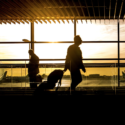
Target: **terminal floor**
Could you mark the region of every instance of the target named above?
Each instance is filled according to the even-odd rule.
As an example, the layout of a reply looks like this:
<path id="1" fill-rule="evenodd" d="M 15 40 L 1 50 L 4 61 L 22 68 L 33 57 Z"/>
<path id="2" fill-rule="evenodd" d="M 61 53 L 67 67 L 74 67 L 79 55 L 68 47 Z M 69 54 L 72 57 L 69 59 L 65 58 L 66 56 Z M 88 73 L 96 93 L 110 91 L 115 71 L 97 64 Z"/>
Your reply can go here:
<path id="1" fill-rule="evenodd" d="M 55 89 L 49 90 L 44 91 L 41 96 L 35 97 L 33 95 L 35 89 L 27 88 L 0 88 L 0 112 L 1 116 L 0 119 L 1 125 L 35 125 L 44 124 L 42 125 L 56 124 L 61 125 L 59 124 L 66 125 L 74 124 L 78 125 L 80 124 L 87 125 L 113 125 L 115 124 L 120 125 L 125 124 L 125 114 L 125 87 L 118 87 L 114 88 L 110 87 L 92 87 L 76 88 L 76 91 L 72 91 L 70 92 L 67 87 L 63 87 L 58 89 L 58 91 L 55 91 Z"/>

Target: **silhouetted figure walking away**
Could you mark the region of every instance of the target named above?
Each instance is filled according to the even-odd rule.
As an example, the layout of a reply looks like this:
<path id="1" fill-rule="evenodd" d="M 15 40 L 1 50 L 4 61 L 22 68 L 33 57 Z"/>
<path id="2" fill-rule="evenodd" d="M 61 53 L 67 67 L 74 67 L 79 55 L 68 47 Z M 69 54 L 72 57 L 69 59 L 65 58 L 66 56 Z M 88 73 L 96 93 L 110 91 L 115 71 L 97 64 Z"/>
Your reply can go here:
<path id="1" fill-rule="evenodd" d="M 39 64 L 39 59 L 37 55 L 36 55 L 32 49 L 31 49 L 28 51 L 30 56 L 31 56 L 29 61 L 28 68 L 28 73 L 30 81 L 30 87 L 32 88 L 36 88 L 37 86 L 36 81 L 37 81 L 36 77 L 37 78 L 36 76 L 39 72 L 39 66 L 38 68 Z M 33 84 L 33 82 L 34 82 L 34 83 Z"/>
<path id="2" fill-rule="evenodd" d="M 80 71 L 81 68 L 85 73 L 86 71 L 86 70 L 82 62 L 82 53 L 79 47 L 79 46 L 82 42 L 82 41 L 79 35 L 78 35 L 74 37 L 74 44 L 68 47 L 67 54 L 66 58 L 64 71 L 67 71 L 65 70 L 69 69 L 71 76 L 72 81 L 71 85 L 71 89 L 75 90 L 75 87 L 82 81 L 82 77 Z"/>

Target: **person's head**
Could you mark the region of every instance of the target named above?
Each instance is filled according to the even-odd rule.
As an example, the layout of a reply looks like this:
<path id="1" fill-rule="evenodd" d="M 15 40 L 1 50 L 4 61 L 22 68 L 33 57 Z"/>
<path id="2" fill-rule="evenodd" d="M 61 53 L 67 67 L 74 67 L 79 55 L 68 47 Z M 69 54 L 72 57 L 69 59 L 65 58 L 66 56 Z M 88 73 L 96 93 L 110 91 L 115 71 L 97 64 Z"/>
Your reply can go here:
<path id="1" fill-rule="evenodd" d="M 82 40 L 80 36 L 79 35 L 75 35 L 77 36 L 74 36 L 74 43 L 79 46 L 82 42 Z"/>
<path id="2" fill-rule="evenodd" d="M 35 53 L 34 52 L 31 48 L 28 52 L 30 56 L 31 55 Z"/>

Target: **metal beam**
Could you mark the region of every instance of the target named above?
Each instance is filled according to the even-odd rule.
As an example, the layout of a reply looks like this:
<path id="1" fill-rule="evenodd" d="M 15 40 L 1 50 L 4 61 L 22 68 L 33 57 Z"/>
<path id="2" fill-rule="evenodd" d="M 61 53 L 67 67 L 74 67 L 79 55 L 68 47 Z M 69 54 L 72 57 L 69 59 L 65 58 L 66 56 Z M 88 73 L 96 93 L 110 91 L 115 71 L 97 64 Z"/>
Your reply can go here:
<path id="1" fill-rule="evenodd" d="M 42 16 L 47 17 L 51 15 L 47 13 L 49 12 L 46 12 L 49 10 L 45 10 L 47 9 L 40 6 L 42 5 L 43 7 L 43 2 L 40 1 L 42 0 L 39 0 L 39 3 L 35 2 L 37 1 L 35 0 L 32 1 L 37 5 L 37 9 L 36 7 L 35 11 L 36 9 L 40 16 Z"/>
<path id="2" fill-rule="evenodd" d="M 65 25 L 65 21 L 63 20 L 62 21 Z"/>
<path id="3" fill-rule="evenodd" d="M 46 9 L 46 11 L 48 11 L 50 17 L 54 16 L 53 17 L 55 18 L 54 10 L 57 14 L 57 11 L 52 8 L 54 7 L 50 5 L 52 4 L 47 0 L 46 0 L 47 3 L 52 7 L 50 11 L 49 9 L 51 8 Z M 46 5 L 48 4 L 44 3 L 45 1 L 43 2 L 41 3 L 45 6 L 48 6 Z M 59 14 L 59 16 L 60 16 L 60 15 Z"/>
<path id="4" fill-rule="evenodd" d="M 50 23 L 51 25 L 51 21 L 50 20 L 46 20 Z M 43 21 L 47 24 L 47 22 L 46 23 L 44 19 Z"/>
<path id="5" fill-rule="evenodd" d="M 120 19 L 123 6 L 124 0 L 122 0 L 121 6 L 119 14 L 119 19 Z"/>
<path id="6" fill-rule="evenodd" d="M 35 20 L 33 21 L 37 24 L 39 23 Z"/>
<path id="7" fill-rule="evenodd" d="M 114 15 L 114 19 L 115 19 L 117 6 L 117 0 L 116 0 L 115 7 Z"/>
<path id="8" fill-rule="evenodd" d="M 11 22 L 7 20 L 4 20 L 5 22 L 11 24 Z"/>
<path id="9" fill-rule="evenodd" d="M 15 24 L 17 23 L 12 20 L 7 20 L 14 24 Z"/>
<path id="10" fill-rule="evenodd" d="M 104 23 L 105 21 L 105 0 L 104 1 Z"/>
<path id="11" fill-rule="evenodd" d="M 66 0 L 65 0 L 67 4 L 71 11 L 71 12 L 75 18 L 75 15 L 71 7 L 70 6 L 69 2 Z"/>
<path id="12" fill-rule="evenodd" d="M 53 1 L 58 8 L 58 9 L 62 15 L 66 18 L 64 13 L 59 7 L 56 1 L 54 0 Z M 57 21 L 60 23 L 58 19 Z M 64 23 L 63 19 L 62 22 Z M 58 14 L 59 14 L 59 13 L 58 12 Z"/>
<path id="13" fill-rule="evenodd" d="M 17 23 L 19 24 L 21 23 L 17 20 L 12 19 Z"/>
<path id="14" fill-rule="evenodd" d="M 42 24 L 43 22 L 41 20 L 37 20 Z"/>
<path id="15" fill-rule="evenodd" d="M 45 13 L 44 16 L 45 14 L 49 17 L 52 17 L 53 13 L 48 9 L 47 8 L 46 3 L 42 2 L 44 1 L 39 0 L 40 4 L 40 5 L 44 6 L 44 10 L 42 10 L 41 9 L 41 13 L 43 11 Z M 41 8 L 41 7 L 40 6 L 40 8 Z"/>
<path id="16" fill-rule="evenodd" d="M 25 22 L 28 24 L 30 23 L 26 20 L 22 20 Z"/>
<path id="17" fill-rule="evenodd" d="M 2 23 L 6 24 L 8 23 L 4 20 L 2 20 Z"/>
<path id="18" fill-rule="evenodd" d="M 120 37 L 119 26 L 119 18 L 118 20 L 118 87 L 120 87 L 120 42 L 119 42 L 120 40 L 119 37 L 120 39 L 119 35 Z"/>
<path id="19" fill-rule="evenodd" d="M 64 6 L 63 2 L 60 0 L 59 1 L 63 7 L 65 11 L 69 18 L 70 18 L 70 15 L 66 8 L 66 6 Z M 73 21 L 72 20 L 72 22 L 73 22 Z"/>
<path id="20" fill-rule="evenodd" d="M 9 20 L 48 20 L 46 21 L 51 20 L 71 20 L 73 23 L 74 18 L 72 15 L 70 19 L 69 17 L 64 18 L 66 17 L 62 17 L 58 18 L 60 17 L 50 18 L 52 17 L 48 18 L 41 18 L 33 17 L 35 18 L 31 17 L 26 17 L 28 18 L 24 17 L 19 17 L 21 18 L 17 17 L 9 17 L 8 21 Z M 91 17 L 87 16 L 86 17 L 80 16 L 76 16 L 75 19 L 80 20 L 91 20 L 93 19 L 92 15 Z M 97 19 L 104 19 L 104 16 L 100 16 L 101 17 L 99 18 L 99 16 L 96 16 L 94 17 Z M 0 17 L 0 20 L 5 20 L 8 18 L 6 17 Z M 114 15 L 110 17 L 110 19 L 114 19 Z M 109 16 L 106 16 L 105 19 L 109 19 Z"/>
<path id="21" fill-rule="evenodd" d="M 110 0 L 109 9 L 109 19 L 110 21 L 111 9 L 111 0 Z"/>
<path id="22" fill-rule="evenodd" d="M 34 49 L 34 22 L 31 22 L 31 49 L 35 50 Z"/>
<path id="23" fill-rule="evenodd" d="M 86 0 L 85 1 L 85 3 L 87 10 L 89 17 L 90 19 L 90 15 L 88 7 Z M 91 19 L 90 20 L 91 22 Z M 87 23 L 87 20 L 86 21 Z"/>
<path id="24" fill-rule="evenodd" d="M 93 9 L 93 12 L 95 20 L 96 21 L 94 8 L 93 3 L 93 1 L 91 0 L 92 5 Z"/>
<path id="25" fill-rule="evenodd" d="M 76 11 L 78 15 L 79 16 L 80 16 L 79 12 L 75 3 L 74 0 L 72 0 L 73 3 L 75 7 Z"/>
<path id="26" fill-rule="evenodd" d="M 74 19 L 74 36 L 76 36 L 76 19 Z"/>
<path id="27" fill-rule="evenodd" d="M 99 4 L 99 0 L 98 1 L 98 5 L 99 17 L 100 18 L 100 12 Z M 100 24 L 101 22 L 101 18 L 100 20 Z"/>
<path id="28" fill-rule="evenodd" d="M 24 24 L 25 24 L 25 22 L 19 19 L 17 20 L 19 21 Z"/>
<path id="29" fill-rule="evenodd" d="M 53 18 L 52 20 L 56 25 L 56 22 Z"/>
<path id="30" fill-rule="evenodd" d="M 81 2 L 78 0 L 78 1 L 80 5 L 80 7 L 82 11 L 84 18 L 85 16 L 85 14 L 82 8 Z"/>

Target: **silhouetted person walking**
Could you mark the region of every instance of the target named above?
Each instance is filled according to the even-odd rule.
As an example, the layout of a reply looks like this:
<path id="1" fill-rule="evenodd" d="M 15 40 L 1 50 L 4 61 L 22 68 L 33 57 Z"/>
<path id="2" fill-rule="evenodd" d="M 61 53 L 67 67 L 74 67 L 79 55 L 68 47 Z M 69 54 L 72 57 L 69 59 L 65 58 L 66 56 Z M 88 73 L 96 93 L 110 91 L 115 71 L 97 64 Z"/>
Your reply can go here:
<path id="1" fill-rule="evenodd" d="M 80 71 L 81 68 L 84 72 L 86 72 L 85 68 L 82 62 L 82 53 L 79 47 L 79 46 L 82 42 L 82 41 L 79 35 L 78 35 L 74 37 L 74 44 L 70 46 L 69 47 L 67 51 L 67 55 L 66 58 L 64 71 L 67 71 L 65 70 L 69 69 L 71 76 L 72 81 L 71 85 L 71 89 L 75 90 L 75 87 L 82 81 L 82 77 Z"/>
<path id="2" fill-rule="evenodd" d="M 28 52 L 30 56 L 30 58 L 28 66 L 28 73 L 30 81 L 30 87 L 32 88 L 36 88 L 37 86 L 36 82 L 35 84 L 36 80 L 36 76 L 39 72 L 39 66 L 38 68 L 39 64 L 39 57 L 36 55 L 32 49 L 31 48 Z M 34 82 L 34 83 L 33 84 L 33 82 Z"/>

